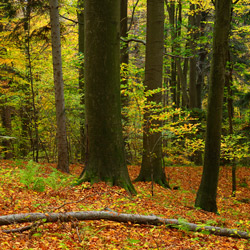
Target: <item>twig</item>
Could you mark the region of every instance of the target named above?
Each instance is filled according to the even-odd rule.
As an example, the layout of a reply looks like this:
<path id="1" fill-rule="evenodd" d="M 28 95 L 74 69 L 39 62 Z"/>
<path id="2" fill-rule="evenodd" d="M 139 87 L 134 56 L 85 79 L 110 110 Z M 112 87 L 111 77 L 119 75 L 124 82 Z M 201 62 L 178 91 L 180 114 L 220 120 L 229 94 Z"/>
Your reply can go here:
<path id="1" fill-rule="evenodd" d="M 82 240 L 80 236 L 78 227 L 76 225 L 76 231 L 80 244 L 82 241 Z"/>

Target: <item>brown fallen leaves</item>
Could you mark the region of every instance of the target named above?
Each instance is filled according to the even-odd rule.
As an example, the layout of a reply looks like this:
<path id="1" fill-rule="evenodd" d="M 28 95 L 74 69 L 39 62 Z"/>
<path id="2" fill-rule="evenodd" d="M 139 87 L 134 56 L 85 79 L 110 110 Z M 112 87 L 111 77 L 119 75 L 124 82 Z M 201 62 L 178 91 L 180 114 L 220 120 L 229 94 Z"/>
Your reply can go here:
<path id="1" fill-rule="evenodd" d="M 139 195 L 130 198 L 123 189 L 116 187 L 110 187 L 103 183 L 95 184 L 91 187 L 88 183 L 75 187 L 68 186 L 55 190 L 48 188 L 43 192 L 36 192 L 27 188 L 20 183 L 16 174 L 18 170 L 12 162 L 2 161 L 0 177 L 0 214 L 5 215 L 17 213 L 40 212 L 46 213 L 55 212 L 62 212 L 96 210 L 100 211 L 106 208 L 122 213 L 132 213 L 149 215 L 153 214 L 169 218 L 179 219 L 190 222 L 222 227 L 235 228 L 245 231 L 250 230 L 250 204 L 242 201 L 250 198 L 250 168 L 239 168 L 237 172 L 238 190 L 235 198 L 231 198 L 231 167 L 221 167 L 218 197 L 218 204 L 220 216 L 199 210 L 193 208 L 195 196 L 200 181 L 202 168 L 198 167 L 167 167 L 166 172 L 172 186 L 180 186 L 180 190 L 173 190 L 165 189 L 157 185 L 154 186 L 154 197 L 151 196 L 151 183 L 134 183 Z M 81 222 L 73 221 L 69 223 L 53 223 L 43 224 L 21 233 L 1 233 L 0 242 L 0 249 L 102 249 L 235 249 L 250 249 L 248 240 L 230 238 L 191 232 L 185 230 L 171 229 L 161 226 L 136 225 L 129 223 L 121 223 L 106 221 L 87 221 Z M 132 180 L 139 174 L 139 167 L 130 165 L 129 170 Z M 81 165 L 71 165 L 71 172 L 78 176 L 81 171 Z M 21 225 L 2 226 L 3 229 L 17 228 Z M 43 168 L 49 172 L 49 166 L 44 163 Z"/>

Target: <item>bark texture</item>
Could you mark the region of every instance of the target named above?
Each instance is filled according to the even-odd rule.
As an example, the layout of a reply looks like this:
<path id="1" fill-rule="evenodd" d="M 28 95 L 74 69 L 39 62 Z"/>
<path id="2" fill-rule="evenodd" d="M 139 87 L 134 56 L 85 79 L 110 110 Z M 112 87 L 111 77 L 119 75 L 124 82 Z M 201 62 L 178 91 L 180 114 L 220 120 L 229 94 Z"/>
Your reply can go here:
<path id="1" fill-rule="evenodd" d="M 135 224 L 156 225 L 164 225 L 170 228 L 177 228 L 181 229 L 184 228 L 187 230 L 198 232 L 208 232 L 215 235 L 233 237 L 249 239 L 250 235 L 248 232 L 240 231 L 236 229 L 232 229 L 216 227 L 212 226 L 199 225 L 192 223 L 182 222 L 177 219 L 168 219 L 152 215 L 129 214 L 105 211 L 82 211 L 78 212 L 56 213 L 43 214 L 45 213 L 36 213 L 14 214 L 10 215 L 0 216 L 0 226 L 5 225 L 18 224 L 28 222 L 35 222 L 39 220 L 44 220 L 44 223 L 55 222 L 68 222 L 88 220 L 105 220 L 125 223 L 130 222 Z"/>
<path id="2" fill-rule="evenodd" d="M 52 46 L 53 68 L 54 77 L 55 95 L 56 114 L 57 126 L 57 132 L 58 154 L 58 162 L 57 169 L 58 169 L 64 172 L 69 172 L 68 148 L 67 142 L 66 125 L 66 119 L 65 108 L 64 95 L 63 76 L 62 69 L 61 46 L 60 32 L 59 13 L 59 9 L 58 0 L 49 0 L 50 8 L 50 12 L 51 32 Z"/>
<path id="3" fill-rule="evenodd" d="M 213 212 L 217 212 L 217 207 L 216 200 L 218 181 L 219 174 L 220 152 L 221 129 L 223 101 L 225 78 L 225 72 L 228 47 L 228 39 L 230 27 L 231 0 L 221 0 L 216 2 L 215 23 L 213 37 L 213 49 L 210 79 L 210 84 L 208 100 L 207 128 L 206 135 L 204 165 L 201 183 L 196 198 L 195 205 L 207 211 Z"/>
<path id="4" fill-rule="evenodd" d="M 104 181 L 112 185 L 122 186 L 131 193 L 135 193 L 135 190 L 130 180 L 125 161 L 124 145 L 122 133 L 121 112 L 120 81 L 120 1 L 114 0 L 105 0 L 100 2 L 99 0 L 86 0 L 85 3 L 85 91 L 86 115 L 87 159 L 86 167 L 81 175 L 79 182 L 88 181 L 92 182 Z"/>
<path id="5" fill-rule="evenodd" d="M 147 24 L 146 53 L 145 76 L 145 82 L 146 90 L 153 90 L 158 88 L 162 88 L 162 81 L 164 42 L 164 0 L 147 0 Z M 165 172 L 162 161 L 162 136 L 161 132 L 153 132 L 150 130 L 161 126 L 161 122 L 156 118 L 152 118 L 152 115 L 158 115 L 155 113 L 148 108 L 147 107 L 144 111 L 143 151 L 142 165 L 140 173 L 136 180 L 137 181 L 153 181 L 163 186 L 169 187 L 166 179 Z M 147 98 L 148 103 L 152 103 L 161 106 L 162 98 L 162 93 L 161 91 Z"/>
<path id="6" fill-rule="evenodd" d="M 84 107 L 85 103 L 85 99 L 84 94 L 85 96 L 84 85 L 84 61 L 83 57 L 84 53 L 84 1 L 86 0 L 78 0 L 78 14 L 77 12 L 78 20 L 78 44 L 79 48 L 78 49 L 80 55 L 82 59 L 81 59 L 79 71 L 79 84 L 80 102 L 81 107 L 80 114 L 80 151 L 81 159 L 80 157 L 82 164 L 85 160 L 86 147 L 85 126 L 85 109 Z"/>

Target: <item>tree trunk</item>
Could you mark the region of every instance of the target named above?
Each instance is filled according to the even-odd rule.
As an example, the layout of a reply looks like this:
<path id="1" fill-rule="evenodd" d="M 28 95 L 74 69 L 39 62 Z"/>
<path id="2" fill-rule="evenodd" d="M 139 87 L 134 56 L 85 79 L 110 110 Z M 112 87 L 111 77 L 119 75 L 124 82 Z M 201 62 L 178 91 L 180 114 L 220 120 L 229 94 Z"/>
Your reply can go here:
<path id="1" fill-rule="evenodd" d="M 26 78 L 21 88 L 22 88 L 23 96 L 24 96 L 22 101 L 20 110 L 21 126 L 20 150 L 22 157 L 26 157 L 30 151 L 30 149 L 32 146 L 32 117 L 31 111 L 32 113 L 32 111 L 30 95 L 29 74 L 29 64 L 27 63 L 29 59 L 30 55 L 29 51 L 30 29 L 30 19 L 31 11 L 30 0 L 26 1 L 26 6 L 22 8 L 22 13 L 24 17 L 24 25 L 23 23 L 25 37 L 24 42 L 24 51 L 26 58 L 26 69 L 28 73 L 26 74 Z"/>
<path id="2" fill-rule="evenodd" d="M 146 53 L 145 76 L 145 82 L 146 90 L 153 90 L 162 87 L 163 56 L 164 42 L 164 0 L 147 0 L 147 24 Z M 165 187 L 169 187 L 166 179 L 165 172 L 162 162 L 162 136 L 161 132 L 155 132 L 150 130 L 161 127 L 161 121 L 151 117 L 158 114 L 150 110 L 150 108 L 145 108 L 144 113 L 143 149 L 143 156 L 141 170 L 139 175 L 135 181 L 150 181 L 155 182 Z M 157 105 L 161 105 L 162 97 L 162 92 L 160 92 L 152 95 L 147 98 L 147 104 L 154 103 Z"/>
<path id="3" fill-rule="evenodd" d="M 4 135 L 7 136 L 11 136 L 12 127 L 11 122 L 11 107 L 7 105 L 3 105 L 1 109 L 2 125 L 5 130 Z M 4 151 L 4 159 L 11 159 L 13 156 L 11 145 L 11 141 L 10 138 L 5 138 L 7 139 L 2 139 L 2 147 L 3 145 L 2 151 Z M 7 104 L 7 99 L 6 102 Z"/>
<path id="4" fill-rule="evenodd" d="M 213 49 L 210 80 L 210 84 L 208 102 L 207 127 L 206 135 L 205 152 L 204 165 L 201 183 L 197 195 L 195 203 L 196 207 L 199 207 L 207 211 L 217 212 L 217 207 L 216 200 L 218 181 L 219 174 L 220 148 L 221 131 L 222 117 L 223 99 L 225 79 L 225 71 L 228 47 L 228 39 L 230 27 L 231 0 L 222 0 L 216 1 L 215 16 L 215 21 L 213 37 Z"/>
<path id="5" fill-rule="evenodd" d="M 204 44 L 203 46 L 201 46 L 199 50 L 199 54 L 197 64 L 197 70 L 198 68 L 197 77 L 197 83 L 196 87 L 197 93 L 197 106 L 200 110 L 202 107 L 202 90 L 204 83 L 204 76 L 205 60 L 207 56 L 207 52 Z M 208 13 L 207 11 L 201 11 L 199 18 L 200 37 L 202 37 L 205 35 L 205 31 L 206 21 Z"/>
<path id="6" fill-rule="evenodd" d="M 167 219 L 153 215 L 127 214 L 123 213 L 119 213 L 112 211 L 83 211 L 79 212 L 53 213 L 37 213 L 15 214 L 10 215 L 0 216 L 0 226 L 5 225 L 18 224 L 28 222 L 35 222 L 39 220 L 43 220 L 43 223 L 58 222 L 71 222 L 87 220 L 104 220 L 127 223 L 129 222 L 134 224 L 155 225 L 155 226 L 164 225 L 170 228 L 177 228 L 181 229 L 184 228 L 187 230 L 198 232 L 208 232 L 215 235 L 240 238 L 249 239 L 250 235 L 248 232 L 240 231 L 236 229 L 230 229 L 211 226 L 206 226 L 201 224 L 197 224 L 185 222 L 182 222 L 177 219 Z M 15 231 L 18 232 L 18 229 L 12 230 L 4 230 L 4 232 L 11 232 Z M 21 227 L 19 231 L 23 230 Z"/>
<path id="7" fill-rule="evenodd" d="M 128 15 L 127 17 L 128 11 L 128 0 L 121 0 L 121 7 L 120 14 L 121 12 L 120 19 L 120 36 L 126 40 L 128 39 Z M 131 162 L 132 160 L 132 155 L 130 151 L 129 153 L 129 149 L 128 140 L 129 138 L 127 129 L 129 121 L 128 118 L 127 113 L 123 112 L 122 112 L 123 136 L 125 145 L 125 151 L 126 161 Z M 125 75 L 127 75 L 129 59 L 129 55 L 128 48 L 129 50 L 128 43 L 126 42 L 122 44 L 122 45 L 120 53 L 120 63 Z M 122 111 L 123 111 L 123 108 L 128 106 L 128 96 L 123 94 L 121 96 L 121 101 Z M 127 86 L 128 82 L 128 79 L 124 76 L 121 82 L 122 85 Z"/>
<path id="8" fill-rule="evenodd" d="M 192 109 L 197 107 L 197 102 L 196 83 L 196 71 L 197 73 L 196 64 L 196 56 L 195 58 L 196 52 L 196 44 L 195 39 L 197 38 L 196 31 L 197 33 L 196 26 L 196 17 L 195 10 L 196 12 L 195 5 L 196 4 L 191 4 L 190 6 L 190 10 L 189 23 L 191 27 L 190 30 L 191 35 L 189 43 L 189 46 L 192 53 L 193 57 L 190 58 L 190 62 L 189 67 L 190 65 L 189 72 L 189 102 L 189 107 Z"/>
<path id="9" fill-rule="evenodd" d="M 87 145 L 87 160 L 86 167 L 83 171 L 80 177 L 79 183 L 86 181 L 95 182 L 104 181 L 112 185 L 116 185 L 121 186 L 131 193 L 136 193 L 129 177 L 125 161 L 124 145 L 122 133 L 121 114 L 120 79 L 120 1 L 114 0 L 85 0 L 85 87 L 86 117 L 87 123 L 86 127 Z"/>
<path id="10" fill-rule="evenodd" d="M 67 144 L 66 123 L 66 119 L 64 98 L 63 79 L 62 69 L 61 48 L 60 32 L 59 13 L 59 9 L 58 0 L 49 0 L 50 8 L 51 33 L 52 43 L 53 68 L 54 76 L 55 95 L 56 109 L 57 131 L 58 160 L 57 170 L 58 169 L 62 171 L 69 173 L 68 147 Z"/>
<path id="11" fill-rule="evenodd" d="M 82 164 L 85 160 L 86 148 L 85 125 L 85 109 L 84 104 L 85 106 L 84 87 L 84 61 L 83 57 L 84 53 L 84 0 L 78 0 L 78 29 L 78 39 L 79 49 L 78 47 L 81 63 L 80 61 L 79 76 L 79 83 L 80 103 L 80 109 L 81 107 L 80 114 L 80 157 Z"/>
<path id="12" fill-rule="evenodd" d="M 169 16 L 169 20 L 171 31 L 171 42 L 172 40 L 171 50 L 172 54 L 175 53 L 175 46 L 176 40 L 175 42 L 176 37 L 175 20 L 175 1 L 170 1 L 169 4 L 167 0 L 165 0 Z M 176 67 L 175 60 L 173 59 L 171 59 L 171 78 L 170 83 L 171 89 L 172 103 L 176 104 L 177 97 L 177 93 L 176 91 L 177 87 L 176 76 Z"/>

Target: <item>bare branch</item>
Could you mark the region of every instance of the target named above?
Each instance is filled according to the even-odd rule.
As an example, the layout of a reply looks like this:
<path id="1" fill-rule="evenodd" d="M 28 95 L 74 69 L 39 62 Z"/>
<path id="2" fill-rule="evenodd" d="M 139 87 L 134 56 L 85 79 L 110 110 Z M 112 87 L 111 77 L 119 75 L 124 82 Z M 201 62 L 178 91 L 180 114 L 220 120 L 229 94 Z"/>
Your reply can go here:
<path id="1" fill-rule="evenodd" d="M 139 2 L 139 0 L 137 0 L 137 1 L 133 7 L 132 13 L 131 20 L 128 30 L 129 32 L 132 26 L 135 12 L 135 10 Z"/>
<path id="2" fill-rule="evenodd" d="M 122 40 L 122 41 L 127 43 L 131 42 L 135 42 L 142 43 L 144 45 L 146 45 L 146 42 L 143 40 L 134 38 L 126 39 L 125 39 L 121 37 L 120 40 Z"/>
<path id="3" fill-rule="evenodd" d="M 83 23 L 77 21 L 64 16 L 60 14 L 59 15 L 60 17 L 64 19 L 72 22 L 76 24 L 79 24 L 83 25 Z"/>
<path id="4" fill-rule="evenodd" d="M 240 0 L 236 0 L 235 2 L 232 2 L 233 5 L 238 3 Z"/>

